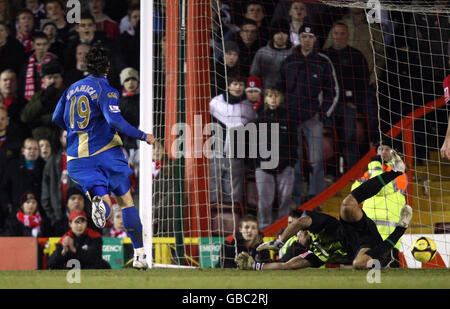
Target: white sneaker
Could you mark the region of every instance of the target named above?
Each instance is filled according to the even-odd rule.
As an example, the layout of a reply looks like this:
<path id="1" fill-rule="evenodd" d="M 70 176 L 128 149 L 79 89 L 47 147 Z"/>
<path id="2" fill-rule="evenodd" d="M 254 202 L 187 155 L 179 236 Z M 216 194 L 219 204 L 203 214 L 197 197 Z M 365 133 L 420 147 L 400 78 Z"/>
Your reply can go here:
<path id="1" fill-rule="evenodd" d="M 412 208 L 408 205 L 407 204 L 402 207 L 400 214 L 399 223 L 398 221 L 397 225 L 404 228 L 408 228 L 413 215 L 413 213 Z"/>
<path id="2" fill-rule="evenodd" d="M 235 259 L 235 261 L 239 269 L 244 270 L 253 270 L 254 260 L 247 252 L 242 252 L 238 254 L 238 255 Z"/>
<path id="3" fill-rule="evenodd" d="M 392 162 L 392 167 L 393 171 L 400 172 L 404 173 L 406 169 L 406 165 L 405 164 L 401 158 L 395 150 L 391 150 Z"/>
<path id="4" fill-rule="evenodd" d="M 134 250 L 134 257 L 133 264 L 133 268 L 140 269 L 144 270 L 148 268 L 148 264 L 147 264 L 145 251 L 143 247 L 142 247 Z"/>
<path id="5" fill-rule="evenodd" d="M 94 223 L 98 228 L 104 228 L 104 227 L 106 223 L 106 206 L 104 205 L 104 201 L 99 196 L 95 196 L 92 200 L 92 214 L 91 216 Z"/>

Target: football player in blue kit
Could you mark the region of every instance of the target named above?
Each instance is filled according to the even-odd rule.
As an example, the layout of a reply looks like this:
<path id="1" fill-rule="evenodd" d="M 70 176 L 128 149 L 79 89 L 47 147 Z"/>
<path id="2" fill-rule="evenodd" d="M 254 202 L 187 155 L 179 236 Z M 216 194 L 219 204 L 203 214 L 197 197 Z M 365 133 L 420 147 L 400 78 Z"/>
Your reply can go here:
<path id="1" fill-rule="evenodd" d="M 119 92 L 109 85 L 107 78 L 110 66 L 110 62 L 105 50 L 94 46 L 86 56 L 89 76 L 73 84 L 64 92 L 57 105 L 53 115 L 53 122 L 63 129 L 67 131 L 67 165 L 69 176 L 81 187 L 83 191 L 92 201 L 92 220 L 97 227 L 103 228 L 111 212 L 111 201 L 108 193 L 114 194 L 122 212 L 124 225 L 132 242 L 134 250 L 133 268 L 146 269 L 148 266 L 143 244 L 142 225 L 130 191 L 129 175 L 133 174 L 121 149 L 122 142 L 117 132 L 144 141 L 150 145 L 154 143 L 155 137 L 151 134 L 145 133 L 133 127 L 122 117 L 119 107 Z"/>

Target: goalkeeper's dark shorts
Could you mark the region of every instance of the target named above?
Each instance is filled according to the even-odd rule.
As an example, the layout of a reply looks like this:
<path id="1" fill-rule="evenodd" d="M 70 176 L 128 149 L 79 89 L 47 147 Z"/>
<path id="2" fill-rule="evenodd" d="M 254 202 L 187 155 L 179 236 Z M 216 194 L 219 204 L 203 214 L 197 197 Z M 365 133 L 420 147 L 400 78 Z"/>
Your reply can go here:
<path id="1" fill-rule="evenodd" d="M 345 246 L 347 250 L 348 254 L 354 258 L 362 248 L 373 248 L 383 242 L 383 240 L 377 229 L 376 224 L 369 218 L 367 216 L 363 210 L 363 216 L 360 221 L 356 222 L 346 222 L 341 217 L 340 222 L 342 224 L 345 241 Z"/>

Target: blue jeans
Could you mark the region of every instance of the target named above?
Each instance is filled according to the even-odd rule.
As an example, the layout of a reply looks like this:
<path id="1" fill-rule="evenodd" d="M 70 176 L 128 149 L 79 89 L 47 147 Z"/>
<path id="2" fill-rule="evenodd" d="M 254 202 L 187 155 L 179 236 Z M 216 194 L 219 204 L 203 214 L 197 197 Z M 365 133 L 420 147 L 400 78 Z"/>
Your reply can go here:
<path id="1" fill-rule="evenodd" d="M 315 117 L 303 122 L 297 127 L 298 147 L 297 149 L 298 153 L 298 160 L 295 166 L 295 178 L 293 194 L 293 199 L 296 204 L 300 205 L 302 201 L 303 163 L 302 165 L 303 157 L 303 136 L 305 137 L 308 148 L 309 162 L 312 170 L 309 176 L 308 197 L 316 196 L 326 189 L 326 185 L 324 175 L 323 152 L 323 123 L 318 118 Z"/>

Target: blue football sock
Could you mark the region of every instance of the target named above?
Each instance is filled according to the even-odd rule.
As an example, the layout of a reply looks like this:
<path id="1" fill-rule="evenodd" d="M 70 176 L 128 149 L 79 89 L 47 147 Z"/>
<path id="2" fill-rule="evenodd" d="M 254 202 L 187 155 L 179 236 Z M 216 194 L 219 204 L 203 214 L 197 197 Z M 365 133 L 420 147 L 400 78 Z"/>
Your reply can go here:
<path id="1" fill-rule="evenodd" d="M 135 206 L 122 209 L 122 213 L 124 226 L 127 232 L 127 233 L 131 240 L 134 248 L 139 248 L 143 247 L 142 225 L 140 219 L 139 214 Z"/>

